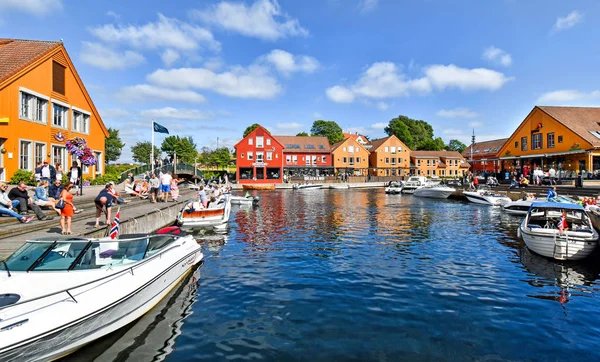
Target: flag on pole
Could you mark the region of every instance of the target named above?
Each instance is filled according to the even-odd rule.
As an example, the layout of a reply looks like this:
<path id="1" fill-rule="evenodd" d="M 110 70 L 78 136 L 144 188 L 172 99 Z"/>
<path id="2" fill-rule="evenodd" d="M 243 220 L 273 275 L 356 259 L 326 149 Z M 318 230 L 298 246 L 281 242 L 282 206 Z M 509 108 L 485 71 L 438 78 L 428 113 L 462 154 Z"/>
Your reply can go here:
<path id="1" fill-rule="evenodd" d="M 120 218 L 120 208 L 119 208 L 115 216 L 111 225 L 110 236 L 111 239 L 113 239 L 117 238 L 119 230 Z"/>
<path id="2" fill-rule="evenodd" d="M 153 122 L 153 126 L 154 132 L 169 134 L 169 132 L 167 128 L 155 122 Z"/>

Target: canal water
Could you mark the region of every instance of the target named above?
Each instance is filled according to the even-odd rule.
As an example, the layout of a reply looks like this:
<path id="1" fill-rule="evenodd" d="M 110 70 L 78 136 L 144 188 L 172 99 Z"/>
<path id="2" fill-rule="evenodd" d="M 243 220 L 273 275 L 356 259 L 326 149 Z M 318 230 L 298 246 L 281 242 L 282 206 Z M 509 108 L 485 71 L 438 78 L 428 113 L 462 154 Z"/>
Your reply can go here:
<path id="1" fill-rule="evenodd" d="M 68 360 L 196 361 L 200 360 L 331 361 L 502 361 L 565 361 L 600 360 L 600 281 L 600 259 L 597 253 L 584 263 L 558 263 L 533 254 L 515 237 L 520 218 L 505 214 L 498 208 L 451 200 L 422 199 L 408 195 L 385 195 L 382 190 L 313 190 L 260 192 L 260 207 L 233 208 L 228 230 L 223 233 L 197 233 L 205 254 L 205 264 L 174 293 L 134 326 L 81 350 Z"/>

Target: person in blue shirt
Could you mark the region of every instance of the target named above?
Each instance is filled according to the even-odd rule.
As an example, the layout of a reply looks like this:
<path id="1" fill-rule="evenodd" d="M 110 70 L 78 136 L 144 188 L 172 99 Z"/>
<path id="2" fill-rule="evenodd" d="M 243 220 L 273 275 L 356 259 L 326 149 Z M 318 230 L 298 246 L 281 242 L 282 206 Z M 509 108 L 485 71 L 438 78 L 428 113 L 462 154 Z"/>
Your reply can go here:
<path id="1" fill-rule="evenodd" d="M 549 201 L 555 199 L 557 197 L 556 188 L 554 185 L 553 187 L 549 188 L 547 196 L 547 198 Z"/>

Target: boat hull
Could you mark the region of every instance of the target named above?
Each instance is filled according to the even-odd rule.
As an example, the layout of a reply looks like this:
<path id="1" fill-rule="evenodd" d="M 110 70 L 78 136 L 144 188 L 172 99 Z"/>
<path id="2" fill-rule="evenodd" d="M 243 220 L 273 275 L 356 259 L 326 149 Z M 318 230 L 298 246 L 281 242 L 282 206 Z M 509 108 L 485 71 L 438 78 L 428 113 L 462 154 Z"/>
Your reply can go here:
<path id="1" fill-rule="evenodd" d="M 308 185 L 295 185 L 293 188 L 297 190 L 305 190 L 314 189 L 318 189 L 322 188 L 322 185 L 320 184 L 312 184 Z"/>
<path id="2" fill-rule="evenodd" d="M 401 194 L 402 192 L 402 188 L 393 188 L 389 187 L 385 189 L 385 193 L 388 194 Z"/>
<path id="3" fill-rule="evenodd" d="M 141 266 L 121 278 L 138 278 L 139 286 L 130 292 L 118 297 L 114 295 L 115 283 L 104 282 L 79 292 L 80 287 L 71 291 L 75 299 L 67 298 L 46 308 L 35 310 L 27 314 L 27 322 L 12 329 L 4 330 L 2 334 L 12 333 L 10 342 L 2 336 L 0 344 L 0 361 L 16 360 L 23 361 L 54 360 L 71 353 L 84 345 L 115 331 L 138 319 L 150 310 L 180 282 L 190 271 L 193 266 L 199 263 L 203 258 L 200 248 L 196 248 L 174 259 L 166 256 L 157 261 L 164 263 L 169 258 L 169 266 L 160 273 L 152 272 L 159 265 L 150 263 Z M 58 322 L 56 316 L 73 316 L 72 320 L 65 320 L 62 324 Z M 54 315 L 55 325 L 47 323 L 49 315 Z M 98 306 L 85 312 L 93 302 Z M 112 293 L 114 298 L 105 298 Z M 0 323 L 2 329 L 6 323 Z M 19 342 L 11 343 L 18 338 Z M 125 282 L 130 284 L 130 280 Z"/>
<path id="4" fill-rule="evenodd" d="M 521 224 L 519 231 L 521 237 L 528 248 L 537 254 L 550 258 L 561 260 L 579 260 L 587 257 L 596 249 L 599 239 L 590 233 L 573 232 L 569 231 L 562 233 L 554 229 L 531 229 Z"/>
<path id="5" fill-rule="evenodd" d="M 484 195 L 478 192 L 470 192 L 464 191 L 463 194 L 470 202 L 494 206 L 499 206 L 507 203 L 511 201 L 508 197 L 504 196 Z"/>
<path id="6" fill-rule="evenodd" d="M 455 189 L 446 189 L 432 188 L 424 187 L 426 188 L 421 188 L 416 190 L 414 193 L 415 196 L 433 198 L 446 199 L 456 191 Z"/>
<path id="7" fill-rule="evenodd" d="M 251 184 L 244 184 L 242 186 L 244 190 L 275 190 L 276 188 L 277 187 L 273 184 L 268 185 L 256 184 L 257 185 Z"/>
<path id="8" fill-rule="evenodd" d="M 188 213 L 184 208 L 179 214 L 177 220 L 178 224 L 183 228 L 195 228 L 218 227 L 228 223 L 231 210 L 231 202 L 229 198 L 227 198 L 224 205 L 220 207 L 212 209 L 211 208 L 192 211 Z"/>
<path id="9" fill-rule="evenodd" d="M 414 194 L 416 190 L 423 187 L 423 186 L 416 187 L 410 186 L 404 186 L 401 191 L 401 193 L 406 194 Z"/>

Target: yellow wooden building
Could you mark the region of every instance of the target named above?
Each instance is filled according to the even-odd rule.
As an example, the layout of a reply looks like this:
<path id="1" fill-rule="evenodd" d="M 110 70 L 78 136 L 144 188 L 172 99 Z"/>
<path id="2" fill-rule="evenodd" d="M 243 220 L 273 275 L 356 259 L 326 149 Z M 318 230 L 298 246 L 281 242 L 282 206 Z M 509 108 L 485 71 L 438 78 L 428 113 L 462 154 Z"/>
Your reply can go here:
<path id="1" fill-rule="evenodd" d="M 600 108 L 581 107 L 535 106 L 506 142 L 497 154 L 502 161 L 502 171 L 531 174 L 535 168 L 540 168 L 547 173 L 555 173 L 557 177 L 570 178 L 580 172 L 586 173 L 600 171 Z"/>
<path id="2" fill-rule="evenodd" d="M 350 176 L 367 176 L 369 167 L 369 151 L 362 144 L 352 137 L 348 137 L 332 146 L 331 149 L 333 165 L 334 169 L 337 174 L 344 174 Z"/>
<path id="3" fill-rule="evenodd" d="M 369 173 L 373 176 L 402 176 L 407 175 L 410 171 L 410 154 L 411 150 L 400 140 L 394 135 L 380 139 L 372 140 L 370 150 L 369 163 L 371 168 Z"/>
<path id="4" fill-rule="evenodd" d="M 469 165 L 465 158 L 457 151 L 412 151 L 410 155 L 414 168 L 413 175 L 417 175 L 429 177 L 436 177 L 447 178 L 462 177 L 465 173 L 469 171 Z"/>

